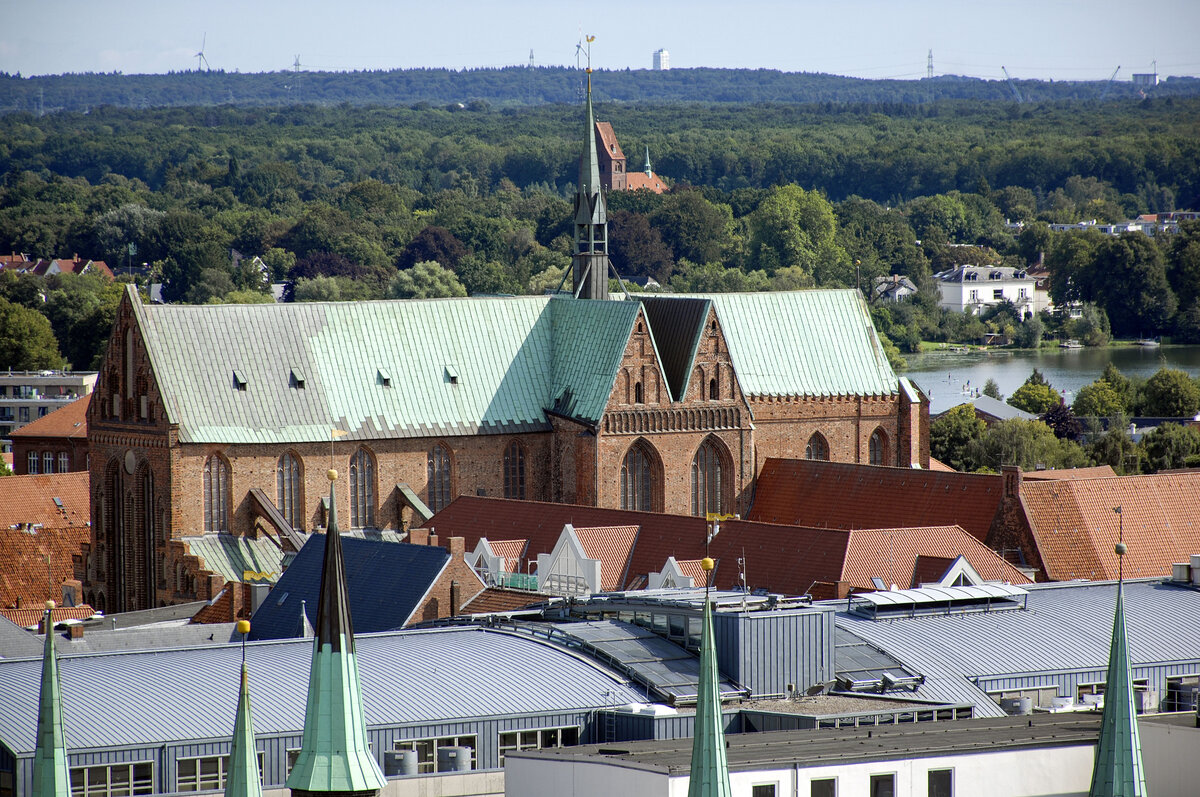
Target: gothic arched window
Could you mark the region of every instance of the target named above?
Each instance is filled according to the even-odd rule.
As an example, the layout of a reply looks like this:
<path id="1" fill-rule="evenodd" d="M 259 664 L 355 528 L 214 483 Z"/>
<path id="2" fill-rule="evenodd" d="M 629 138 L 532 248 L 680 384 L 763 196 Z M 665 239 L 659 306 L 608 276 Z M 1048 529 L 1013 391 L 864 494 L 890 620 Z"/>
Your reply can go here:
<path id="1" fill-rule="evenodd" d="M 869 440 L 869 464 L 874 465 L 888 465 L 887 446 L 887 437 L 883 430 L 877 428 L 872 434 Z"/>
<path id="2" fill-rule="evenodd" d="M 805 455 L 806 459 L 827 461 L 830 459 L 829 448 L 827 441 L 820 433 L 814 433 L 810 438 L 806 446 Z"/>
<path id="3" fill-rule="evenodd" d="M 289 451 L 280 458 L 277 464 L 277 506 L 286 521 L 295 529 L 302 528 L 303 510 L 303 500 L 301 474 L 301 470 L 299 458 Z"/>
<path id="4" fill-rule="evenodd" d="M 228 463 L 218 454 L 212 454 L 205 462 L 203 474 L 204 518 L 204 527 L 206 532 L 229 532 L 229 517 L 230 495 L 229 489 L 230 471 Z"/>
<path id="5" fill-rule="evenodd" d="M 526 496 L 525 483 L 525 453 L 524 448 L 519 441 L 513 441 L 506 449 L 504 455 L 504 498 L 524 500 Z"/>
<path id="6" fill-rule="evenodd" d="M 359 447 L 351 457 L 349 468 L 350 503 L 351 515 L 350 522 L 352 528 L 375 528 L 375 465 L 373 455 L 364 447 Z"/>
<path id="7" fill-rule="evenodd" d="M 659 476 L 657 459 L 646 442 L 641 439 L 632 445 L 626 455 L 622 464 L 620 477 L 621 509 L 643 511 L 654 511 L 657 497 Z"/>
<path id="8" fill-rule="evenodd" d="M 452 460 L 449 449 L 445 445 L 438 443 L 428 453 L 427 467 L 429 508 L 436 513 L 449 504 L 452 498 Z"/>
<path id="9" fill-rule="evenodd" d="M 726 476 L 724 459 L 721 453 L 720 444 L 714 439 L 710 437 L 703 442 L 697 451 L 692 463 L 692 515 L 703 516 L 709 513 L 724 514 L 726 509 L 724 493 L 726 486 Z"/>

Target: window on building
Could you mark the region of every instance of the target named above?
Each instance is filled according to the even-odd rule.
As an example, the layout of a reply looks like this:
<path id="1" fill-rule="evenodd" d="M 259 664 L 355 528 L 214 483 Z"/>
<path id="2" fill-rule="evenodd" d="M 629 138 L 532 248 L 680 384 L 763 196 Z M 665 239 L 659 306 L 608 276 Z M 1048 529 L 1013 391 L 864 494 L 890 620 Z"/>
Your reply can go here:
<path id="1" fill-rule="evenodd" d="M 47 415 L 49 411 L 49 408 L 45 406 L 38 406 L 38 418 L 43 417 Z"/>
<path id="2" fill-rule="evenodd" d="M 58 464 L 57 469 L 59 473 L 66 473 L 70 471 L 70 467 L 69 454 L 65 452 L 60 452 L 58 455 Z"/>
<path id="3" fill-rule="evenodd" d="M 34 451 L 30 451 L 27 455 L 27 473 L 30 475 L 35 475 L 39 473 L 39 464 L 40 462 L 38 453 Z"/>
<path id="4" fill-rule="evenodd" d="M 429 501 L 429 507 L 436 513 L 446 507 L 452 499 L 452 461 L 449 449 L 445 445 L 438 443 L 429 451 L 427 459 L 427 470 Z"/>
<path id="5" fill-rule="evenodd" d="M 513 441 L 506 449 L 504 455 L 504 497 L 508 499 L 517 499 L 522 500 L 526 498 L 525 485 L 525 455 L 524 448 L 518 441 Z"/>
<path id="6" fill-rule="evenodd" d="M 993 289 L 993 298 L 996 302 L 1004 299 L 1003 289 Z"/>
<path id="7" fill-rule="evenodd" d="M 291 748 L 286 750 L 286 766 L 285 779 L 289 776 L 295 765 L 302 751 L 300 748 Z"/>
<path id="8" fill-rule="evenodd" d="M 895 773 L 871 775 L 870 782 L 869 797 L 895 797 Z"/>
<path id="9" fill-rule="evenodd" d="M 43 473 L 50 474 L 54 473 L 55 457 L 53 452 L 48 451 L 43 452 L 42 459 Z"/>
<path id="10" fill-rule="evenodd" d="M 715 377 L 709 381 L 709 400 L 719 400 L 720 396 L 719 385 L 718 379 Z"/>
<path id="11" fill-rule="evenodd" d="M 203 474 L 204 516 L 205 532 L 229 531 L 229 507 L 230 503 L 229 486 L 230 477 L 229 466 L 220 455 L 212 454 L 205 462 Z"/>
<path id="12" fill-rule="evenodd" d="M 214 756 L 216 757 L 182 758 L 177 760 L 177 792 L 215 791 L 225 788 L 229 766 L 229 756 Z M 263 752 L 257 752 L 257 762 L 261 784 L 263 781 Z"/>
<path id="13" fill-rule="evenodd" d="M 70 769 L 71 797 L 127 797 L 131 795 L 149 795 L 154 793 L 153 763 L 149 762 L 106 765 L 74 768 Z"/>
<path id="14" fill-rule="evenodd" d="M 300 463 L 299 459 L 291 452 L 287 452 L 279 460 L 277 464 L 277 505 L 285 520 L 290 524 L 293 529 L 299 529 L 303 527 L 303 500 Z"/>
<path id="15" fill-rule="evenodd" d="M 351 457 L 349 467 L 350 508 L 351 512 L 350 524 L 352 528 L 375 528 L 375 473 L 373 455 L 364 447 L 359 447 Z"/>
<path id="16" fill-rule="evenodd" d="M 887 454 L 887 439 L 885 433 L 880 429 L 876 429 L 872 434 L 869 441 L 869 463 L 872 465 L 885 465 L 889 464 Z"/>
<path id="17" fill-rule="evenodd" d="M 473 735 L 407 740 L 395 740 L 394 749 L 398 751 L 411 750 L 417 753 L 419 774 L 435 773 L 437 769 L 438 750 L 447 747 L 463 747 L 471 749 L 471 770 L 477 769 L 477 737 Z"/>
<path id="18" fill-rule="evenodd" d="M 30 420 L 30 408 L 26 406 L 27 407 L 20 407 L 18 410 L 18 419 L 20 423 L 28 423 Z"/>
<path id="19" fill-rule="evenodd" d="M 829 448 L 827 441 L 820 433 L 814 433 L 810 438 L 806 446 L 805 455 L 806 459 L 815 460 L 827 461 L 830 459 Z"/>
<path id="20" fill-rule="evenodd" d="M 928 771 L 928 797 L 953 797 L 953 770 L 949 769 L 940 769 Z"/>
<path id="21" fill-rule="evenodd" d="M 837 797 L 836 790 L 837 778 L 827 778 L 825 779 L 818 779 L 810 781 L 810 797 Z"/>
<path id="22" fill-rule="evenodd" d="M 723 498 L 724 476 L 722 459 L 718 444 L 711 437 L 702 443 L 693 459 L 692 468 L 692 515 L 703 516 L 707 513 L 723 514 L 725 510 Z"/>
<path id="23" fill-rule="evenodd" d="M 1018 289 L 1018 294 L 1019 298 L 1023 299 L 1027 298 L 1027 288 L 1022 287 Z"/>
<path id="24" fill-rule="evenodd" d="M 499 738 L 500 764 L 503 765 L 504 756 L 506 752 L 518 751 L 532 749 L 544 749 L 579 745 L 580 729 L 576 726 L 571 727 L 549 728 L 508 732 L 500 733 Z"/>
<path id="25" fill-rule="evenodd" d="M 979 299 L 978 290 L 976 289 L 971 289 L 969 292 L 969 303 L 978 303 Z"/>
<path id="26" fill-rule="evenodd" d="M 640 404 L 644 402 L 643 388 L 642 383 L 639 381 L 634 383 L 634 403 Z"/>
<path id="27" fill-rule="evenodd" d="M 638 441 L 632 445 L 626 455 L 622 464 L 620 476 L 621 508 L 626 510 L 653 511 L 654 487 L 654 461 L 653 456 L 643 441 Z"/>

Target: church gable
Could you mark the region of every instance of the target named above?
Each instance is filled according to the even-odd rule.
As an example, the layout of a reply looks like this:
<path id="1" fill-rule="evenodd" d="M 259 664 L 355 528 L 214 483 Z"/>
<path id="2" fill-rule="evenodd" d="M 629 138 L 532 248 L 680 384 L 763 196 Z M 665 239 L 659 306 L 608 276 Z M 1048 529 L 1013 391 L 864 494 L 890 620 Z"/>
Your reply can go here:
<path id="1" fill-rule="evenodd" d="M 608 401 L 608 410 L 633 406 L 667 406 L 673 402 L 669 381 L 662 366 L 658 344 L 645 314 L 639 306 L 637 318 L 628 336 Z"/>
<path id="2" fill-rule="evenodd" d="M 145 432 L 148 428 L 160 429 L 172 422 L 171 414 L 160 391 L 154 360 L 146 339 L 140 313 L 141 305 L 134 287 L 130 286 L 120 305 L 104 359 L 101 365 L 93 399 L 88 412 L 89 425 L 101 426 L 107 422 L 138 423 Z"/>
<path id="3" fill-rule="evenodd" d="M 691 365 L 691 376 L 683 399 L 690 402 L 735 401 L 742 404 L 743 398 L 730 355 L 729 346 L 715 308 L 709 305 Z"/>

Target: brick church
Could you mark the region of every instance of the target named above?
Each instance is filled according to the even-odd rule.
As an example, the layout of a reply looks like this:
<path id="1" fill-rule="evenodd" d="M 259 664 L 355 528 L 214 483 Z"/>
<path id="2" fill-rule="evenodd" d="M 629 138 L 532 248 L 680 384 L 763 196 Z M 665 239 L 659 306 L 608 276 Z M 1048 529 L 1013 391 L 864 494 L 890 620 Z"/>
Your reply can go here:
<path id="1" fill-rule="evenodd" d="M 265 545 L 287 550 L 326 524 L 328 467 L 342 471 L 337 508 L 342 525 L 364 530 L 403 530 L 463 493 L 686 514 L 747 512 L 757 473 L 766 457 L 802 457 L 905 466 L 928 466 L 928 402 L 890 368 L 861 295 L 851 289 L 745 294 L 609 296 L 606 212 L 589 91 L 587 128 L 575 212 L 574 295 L 260 305 L 146 306 L 130 287 L 119 311 L 88 414 L 93 539 L 85 554 L 84 598 L 109 613 L 214 597 L 223 582 L 202 566 L 195 551 L 233 551 L 225 580 L 239 580 L 237 566 L 261 570 L 251 554 Z"/>

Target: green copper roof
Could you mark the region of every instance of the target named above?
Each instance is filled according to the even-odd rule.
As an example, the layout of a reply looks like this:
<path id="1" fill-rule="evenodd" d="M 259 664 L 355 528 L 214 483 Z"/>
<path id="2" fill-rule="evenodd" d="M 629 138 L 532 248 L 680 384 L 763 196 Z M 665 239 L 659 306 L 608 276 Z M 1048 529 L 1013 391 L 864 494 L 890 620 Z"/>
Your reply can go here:
<path id="1" fill-rule="evenodd" d="M 1103 715 L 1089 797 L 1143 797 L 1147 794 L 1128 652 L 1128 646 L 1123 603 L 1123 585 L 1118 582 L 1115 614 L 1105 692 Z"/>
<path id="2" fill-rule="evenodd" d="M 286 784 L 289 789 L 310 792 L 376 792 L 384 786 L 385 779 L 369 748 L 362 703 L 361 684 L 357 664 L 336 513 L 336 503 L 331 499 L 330 517 L 324 552 L 319 609 L 310 672 L 301 750 Z"/>
<path id="3" fill-rule="evenodd" d="M 248 675 L 245 663 L 242 664 L 239 700 L 229 758 L 226 785 L 224 793 L 225 797 L 262 797 L 262 792 L 248 688 Z"/>
<path id="4" fill-rule="evenodd" d="M 32 794 L 36 797 L 53 797 L 70 794 L 69 775 L 62 713 L 57 656 L 55 650 L 52 611 L 47 609 L 44 622 L 46 632 L 40 689 L 36 747 L 34 753 Z"/>
<path id="5" fill-rule="evenodd" d="M 553 332 L 553 353 L 550 403 L 546 407 L 558 413 L 593 423 L 598 422 L 609 399 L 618 369 L 639 311 L 638 303 L 618 301 L 582 300 L 559 298 L 550 303 Z"/>
<path id="6" fill-rule="evenodd" d="M 688 792 L 688 797 L 732 797 L 724 735 L 720 691 L 720 676 L 717 664 L 712 623 L 711 604 L 706 595 L 703 619 L 700 659 L 700 675 Z"/>
<path id="7" fill-rule="evenodd" d="M 715 304 L 742 391 L 749 396 L 771 396 L 790 395 L 823 396 L 849 395 L 862 396 L 895 395 L 899 385 L 872 325 L 865 302 L 855 289 L 749 293 L 705 294 Z"/>
<path id="8" fill-rule="evenodd" d="M 190 553 L 201 558 L 206 568 L 220 575 L 227 581 L 241 582 L 250 581 L 276 582 L 282 571 L 283 551 L 275 541 L 265 536 L 254 538 L 231 534 L 216 533 L 193 537 L 184 537 L 181 541 L 187 544 Z M 246 577 L 247 572 L 255 575 Z"/>

